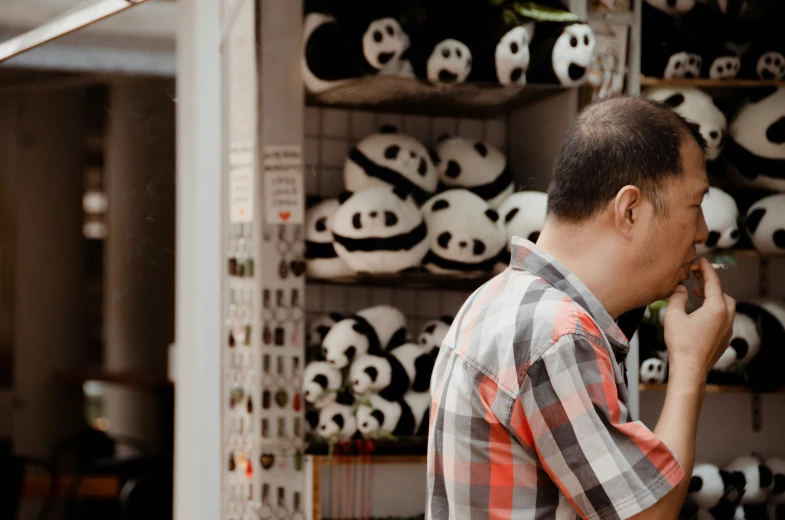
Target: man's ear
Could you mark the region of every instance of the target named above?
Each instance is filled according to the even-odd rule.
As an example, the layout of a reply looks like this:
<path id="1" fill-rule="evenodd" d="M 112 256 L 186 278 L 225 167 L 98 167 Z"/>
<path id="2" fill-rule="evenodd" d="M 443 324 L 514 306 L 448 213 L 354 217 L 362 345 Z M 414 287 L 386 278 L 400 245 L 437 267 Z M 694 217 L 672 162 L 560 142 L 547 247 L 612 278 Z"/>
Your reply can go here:
<path id="1" fill-rule="evenodd" d="M 617 230 L 626 236 L 629 236 L 641 217 L 641 210 L 644 200 L 642 193 L 639 188 L 631 185 L 626 185 L 620 190 L 612 202 L 613 218 L 613 222 Z"/>

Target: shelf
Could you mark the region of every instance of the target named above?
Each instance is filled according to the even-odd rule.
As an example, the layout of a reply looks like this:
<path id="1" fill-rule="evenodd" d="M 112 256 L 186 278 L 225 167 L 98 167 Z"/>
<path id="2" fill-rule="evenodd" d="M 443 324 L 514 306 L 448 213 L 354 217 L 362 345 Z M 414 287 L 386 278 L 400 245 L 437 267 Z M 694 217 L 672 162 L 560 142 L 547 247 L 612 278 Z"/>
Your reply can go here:
<path id="1" fill-rule="evenodd" d="M 755 393 L 748 387 L 741 385 L 730 385 L 708 384 L 706 386 L 706 393 L 746 394 L 751 394 Z M 645 384 L 641 383 L 639 386 L 640 392 L 664 392 L 667 388 L 667 384 Z M 780 391 L 770 392 L 761 392 L 760 395 L 768 395 L 785 393 L 785 389 Z"/>
<path id="2" fill-rule="evenodd" d="M 410 436 L 394 440 L 382 439 L 365 439 L 346 443 L 336 444 L 332 454 L 332 458 L 365 459 L 371 458 L 375 461 L 385 460 L 385 458 L 392 460 L 402 461 L 408 458 L 415 459 L 424 458 L 427 452 L 427 437 L 421 436 Z M 311 442 L 306 449 L 306 455 L 328 459 L 329 449 L 328 443 L 323 442 Z"/>
<path id="3" fill-rule="evenodd" d="M 721 80 L 707 79 L 666 79 L 642 76 L 640 82 L 642 87 L 684 87 L 707 88 L 752 88 L 772 86 L 780 87 L 785 85 L 785 81 L 777 80 L 762 80 L 740 79 Z"/>
<path id="4" fill-rule="evenodd" d="M 60 372 L 55 375 L 56 381 L 62 384 L 73 385 L 81 385 L 88 381 L 93 381 L 132 387 L 146 389 L 153 389 L 155 390 L 173 387 L 173 382 L 170 381 L 165 373 L 160 374 L 153 372 L 131 372 L 109 371 L 99 368 L 88 368 L 79 370 L 64 372 Z"/>
<path id="5" fill-rule="evenodd" d="M 77 488 L 74 493 L 75 497 L 81 499 L 93 498 L 116 499 L 120 489 L 120 477 L 105 475 L 86 475 L 81 477 Z M 46 498 L 50 492 L 51 479 L 49 475 L 45 474 L 30 473 L 25 475 L 22 492 L 23 498 Z M 58 479 L 58 496 L 62 497 L 66 491 L 70 489 L 75 477 L 62 475 Z"/>
<path id="6" fill-rule="evenodd" d="M 371 464 L 376 465 L 403 464 L 427 464 L 427 455 L 370 455 L 366 456 L 358 455 L 334 455 L 331 457 L 327 455 L 311 455 L 310 458 L 316 463 L 321 466 L 332 465 Z"/>
<path id="7" fill-rule="evenodd" d="M 462 116 L 476 118 L 492 118 L 503 114 L 515 108 L 529 104 L 569 90 L 559 85 L 533 84 L 522 86 L 504 86 L 467 83 L 445 86 L 436 86 L 416 79 L 394 76 L 373 75 L 351 80 L 318 94 L 306 94 L 306 104 L 310 106 L 367 110 L 405 114 L 426 114 L 432 116 Z"/>
<path id="8" fill-rule="evenodd" d="M 405 273 L 392 275 L 361 276 L 349 278 L 331 279 L 308 278 L 307 283 L 317 285 L 358 286 L 413 289 L 431 289 L 461 291 L 473 291 L 489 280 L 491 276 L 464 279 L 446 275 L 440 275 L 425 273 Z"/>

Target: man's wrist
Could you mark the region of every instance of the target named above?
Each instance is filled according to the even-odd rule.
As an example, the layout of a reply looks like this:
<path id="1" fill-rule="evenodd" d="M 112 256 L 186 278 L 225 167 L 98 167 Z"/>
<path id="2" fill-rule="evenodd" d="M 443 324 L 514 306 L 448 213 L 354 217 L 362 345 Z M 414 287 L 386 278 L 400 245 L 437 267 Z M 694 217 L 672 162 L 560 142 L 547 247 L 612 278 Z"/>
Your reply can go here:
<path id="1" fill-rule="evenodd" d="M 702 394 L 705 390 L 706 381 L 708 374 L 705 369 L 689 364 L 677 365 L 679 364 L 670 364 L 668 377 L 669 381 L 669 387 L 679 391 L 679 393 L 692 394 Z"/>

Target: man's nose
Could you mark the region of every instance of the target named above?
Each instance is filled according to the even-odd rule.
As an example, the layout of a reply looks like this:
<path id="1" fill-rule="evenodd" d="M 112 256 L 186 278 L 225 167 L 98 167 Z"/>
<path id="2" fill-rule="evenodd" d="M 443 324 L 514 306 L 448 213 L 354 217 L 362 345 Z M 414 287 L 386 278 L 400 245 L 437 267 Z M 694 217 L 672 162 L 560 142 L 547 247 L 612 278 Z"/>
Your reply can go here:
<path id="1" fill-rule="evenodd" d="M 705 217 L 702 209 L 701 209 L 698 229 L 695 238 L 695 244 L 704 244 L 708 240 L 709 234 L 709 230 L 705 220 Z"/>

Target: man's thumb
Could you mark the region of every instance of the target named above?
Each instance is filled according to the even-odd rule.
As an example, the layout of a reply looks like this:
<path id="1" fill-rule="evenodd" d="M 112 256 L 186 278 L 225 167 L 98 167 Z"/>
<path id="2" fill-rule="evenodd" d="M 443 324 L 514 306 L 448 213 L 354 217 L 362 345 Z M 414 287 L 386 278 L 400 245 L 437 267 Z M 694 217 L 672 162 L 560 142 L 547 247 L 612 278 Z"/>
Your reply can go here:
<path id="1" fill-rule="evenodd" d="M 688 293 L 686 287 L 679 283 L 669 298 L 667 307 L 666 314 L 674 311 L 685 312 L 688 299 Z"/>

